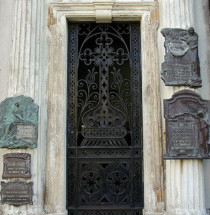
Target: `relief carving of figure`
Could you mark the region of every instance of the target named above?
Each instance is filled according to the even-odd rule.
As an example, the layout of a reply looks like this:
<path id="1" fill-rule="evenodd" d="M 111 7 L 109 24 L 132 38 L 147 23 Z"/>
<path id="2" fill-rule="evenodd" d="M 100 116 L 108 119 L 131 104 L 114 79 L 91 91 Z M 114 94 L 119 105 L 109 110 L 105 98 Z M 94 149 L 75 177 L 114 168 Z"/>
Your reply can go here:
<path id="1" fill-rule="evenodd" d="M 198 49 L 198 34 L 193 30 L 195 29 L 191 27 L 187 30 L 175 28 L 168 28 L 162 29 L 161 34 L 165 37 L 165 41 L 164 45 L 166 54 L 165 55 L 165 60 L 162 66 L 161 78 L 162 78 L 167 86 L 180 86 L 201 87 L 200 68 L 199 64 Z"/>

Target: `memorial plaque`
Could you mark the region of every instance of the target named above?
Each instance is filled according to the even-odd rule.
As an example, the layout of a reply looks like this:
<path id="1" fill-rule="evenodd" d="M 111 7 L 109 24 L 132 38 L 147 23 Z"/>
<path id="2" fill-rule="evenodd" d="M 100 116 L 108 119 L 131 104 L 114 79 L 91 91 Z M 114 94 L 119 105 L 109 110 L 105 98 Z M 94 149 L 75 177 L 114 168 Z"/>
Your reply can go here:
<path id="1" fill-rule="evenodd" d="M 181 85 L 193 87 L 201 87 L 200 68 L 199 64 L 198 51 L 198 35 L 195 33 L 193 28 L 189 28 L 188 30 L 173 28 L 164 28 L 161 32 L 165 39 L 165 43 L 164 43 L 166 55 L 165 53 L 165 60 L 162 66 L 161 77 L 167 86 L 179 86 Z"/>
<path id="2" fill-rule="evenodd" d="M 32 149 L 37 147 L 38 131 L 38 106 L 34 102 L 32 98 L 28 97 L 22 95 L 22 96 L 8 98 L 1 102 L 0 107 L 0 148 L 32 148 Z"/>
<path id="3" fill-rule="evenodd" d="M 2 191 L 1 189 L 1 200 L 2 204 L 7 204 L 11 205 L 18 206 L 29 204 L 32 205 L 33 203 L 32 199 L 33 197 L 33 182 L 30 182 L 28 183 L 24 181 L 18 180 L 14 180 L 16 181 L 8 182 L 9 183 L 1 182 Z"/>
<path id="4" fill-rule="evenodd" d="M 165 159 L 210 159 L 209 142 L 209 130 L 208 121 L 210 105 L 210 102 L 202 99 L 199 95 L 192 91 L 188 90 L 183 90 L 174 94 L 172 98 L 164 101 L 164 116 L 166 120 L 166 152 Z"/>
<path id="5" fill-rule="evenodd" d="M 31 178 L 31 155 L 26 153 L 10 153 L 4 155 L 4 163 L 3 178 Z"/>
<path id="6" fill-rule="evenodd" d="M 19 139 L 31 139 L 36 138 L 36 127 L 34 125 L 26 124 L 27 125 L 21 124 L 16 124 L 16 138 Z"/>

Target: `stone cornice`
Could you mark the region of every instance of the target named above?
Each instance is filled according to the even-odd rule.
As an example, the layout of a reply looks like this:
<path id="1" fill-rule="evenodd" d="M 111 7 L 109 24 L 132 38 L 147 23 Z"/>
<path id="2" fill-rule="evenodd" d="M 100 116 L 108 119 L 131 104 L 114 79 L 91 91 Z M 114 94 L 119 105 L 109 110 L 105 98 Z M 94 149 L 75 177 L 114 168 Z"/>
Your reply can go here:
<path id="1" fill-rule="evenodd" d="M 145 12 L 157 11 L 158 6 L 158 2 L 148 2 L 130 1 L 132 2 L 118 1 L 111 0 L 109 1 L 90 1 L 82 2 L 78 1 L 74 3 L 73 2 L 67 3 L 51 3 L 49 7 L 49 25 L 55 24 L 55 20 L 60 16 L 65 15 L 69 21 L 95 21 L 100 23 L 105 22 L 109 23 L 113 20 L 116 21 L 120 21 L 124 19 L 129 19 L 135 21 L 139 21 Z M 78 16 L 79 18 L 81 20 L 78 20 Z"/>

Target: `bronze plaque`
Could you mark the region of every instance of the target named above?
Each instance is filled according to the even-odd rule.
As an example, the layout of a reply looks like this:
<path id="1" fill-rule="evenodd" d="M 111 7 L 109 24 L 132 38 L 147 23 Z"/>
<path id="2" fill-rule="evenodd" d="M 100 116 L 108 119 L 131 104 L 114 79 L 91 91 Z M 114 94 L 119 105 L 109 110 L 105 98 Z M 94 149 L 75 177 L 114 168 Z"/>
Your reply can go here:
<path id="1" fill-rule="evenodd" d="M 19 148 L 24 148 L 24 149 L 28 148 L 32 149 L 37 148 L 38 136 L 38 116 L 39 108 L 37 104 L 35 104 L 32 98 L 21 95 L 22 96 L 12 97 L 7 98 L 0 103 L 0 113 L 1 111 L 0 120 L 0 148 L 8 148 L 12 149 Z"/>
<path id="2" fill-rule="evenodd" d="M 2 178 L 30 178 L 31 176 L 31 169 L 30 171 L 31 165 L 31 155 L 26 153 L 10 153 L 4 155 L 4 167 L 3 174 Z"/>
<path id="3" fill-rule="evenodd" d="M 194 150 L 196 147 L 196 143 L 195 141 L 197 137 L 196 136 L 197 131 L 196 126 L 196 122 L 193 120 L 186 120 L 183 118 L 178 118 L 170 121 L 169 126 L 170 151 L 170 154 L 175 156 L 178 155 L 180 156 L 183 155 L 193 154 Z"/>
<path id="4" fill-rule="evenodd" d="M 193 87 L 201 87 L 200 68 L 199 64 L 198 51 L 198 36 L 192 27 L 187 30 L 175 28 L 166 28 L 162 29 L 161 34 L 165 37 L 165 41 L 164 45 L 166 54 L 165 55 L 165 60 L 162 66 L 161 78 L 162 78 L 167 86 L 179 86 L 181 85 Z"/>
<path id="5" fill-rule="evenodd" d="M 33 182 L 30 182 L 28 183 L 24 181 L 18 180 L 14 180 L 16 181 L 8 182 L 9 183 L 1 182 L 2 191 L 1 189 L 1 198 L 2 204 L 7 204 L 11 205 L 18 206 L 29 204 L 32 205 L 33 203 L 32 199 L 33 195 Z"/>
<path id="6" fill-rule="evenodd" d="M 164 114 L 166 121 L 166 152 L 165 159 L 206 159 L 210 158 L 209 152 L 209 128 L 208 124 L 209 108 L 209 101 L 203 100 L 199 95 L 192 91 L 188 90 L 184 90 L 174 94 L 172 98 L 164 101 Z"/>

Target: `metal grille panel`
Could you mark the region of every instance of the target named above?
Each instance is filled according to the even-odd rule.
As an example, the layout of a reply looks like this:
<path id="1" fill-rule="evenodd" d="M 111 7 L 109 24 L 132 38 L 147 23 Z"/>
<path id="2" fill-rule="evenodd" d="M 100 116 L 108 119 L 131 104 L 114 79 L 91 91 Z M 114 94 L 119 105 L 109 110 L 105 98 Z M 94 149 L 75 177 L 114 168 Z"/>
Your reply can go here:
<path id="1" fill-rule="evenodd" d="M 143 158 L 142 145 L 142 131 L 141 94 L 140 35 L 139 24 L 134 23 L 112 24 L 94 24 L 86 23 L 84 24 L 70 24 L 69 28 L 68 95 L 67 150 L 67 207 L 70 215 L 138 215 L 142 214 L 143 202 L 143 184 L 142 175 L 143 171 L 142 162 Z"/>

